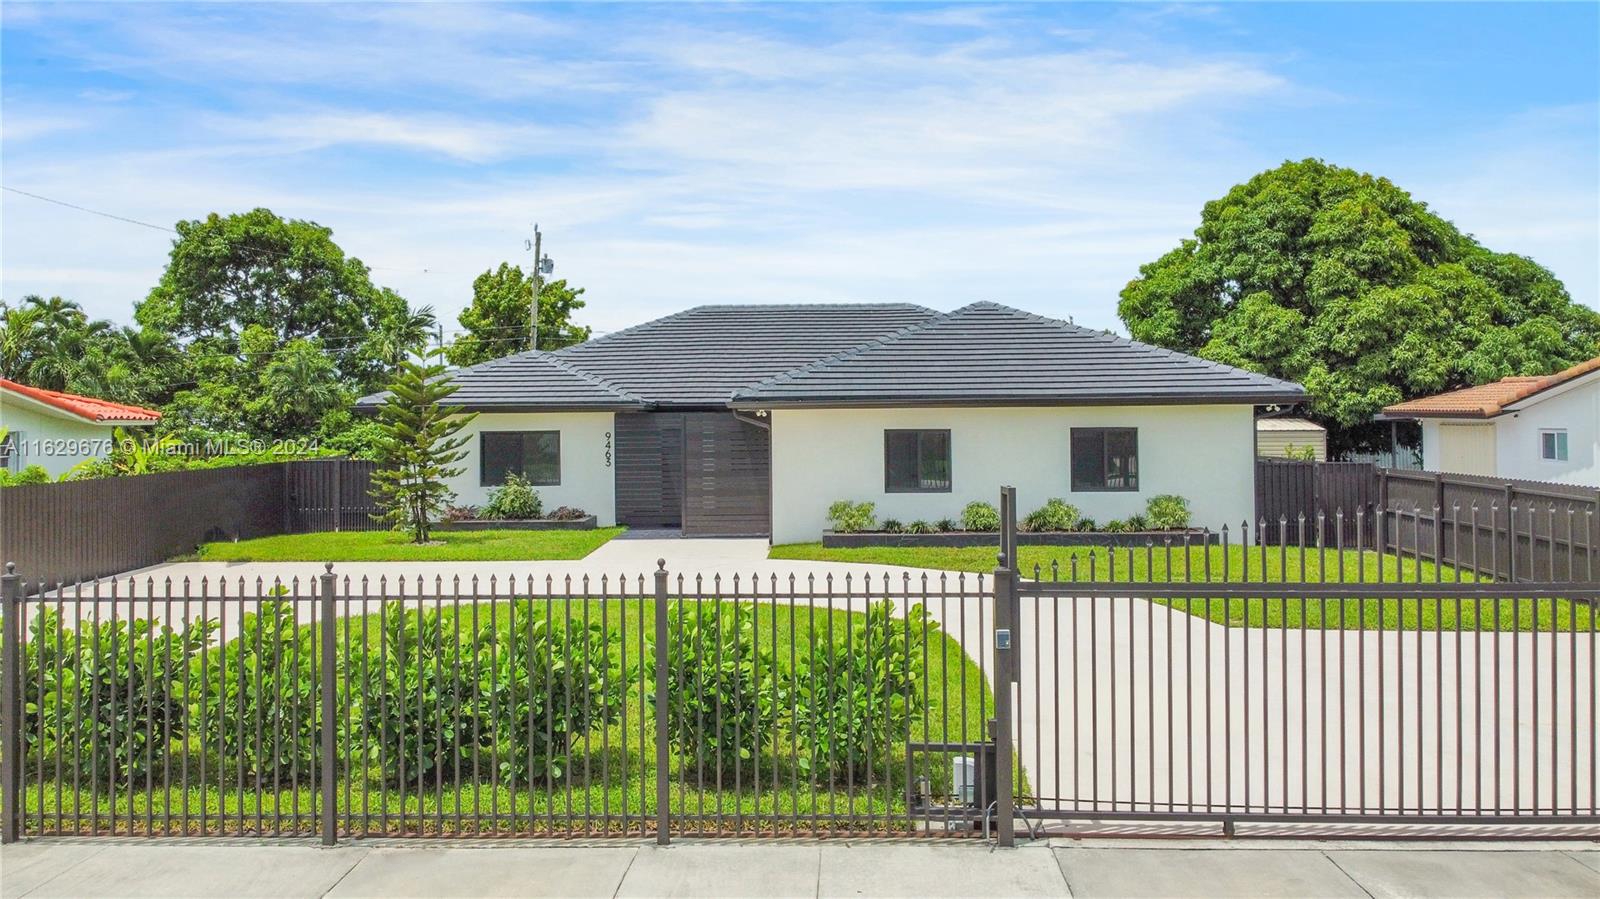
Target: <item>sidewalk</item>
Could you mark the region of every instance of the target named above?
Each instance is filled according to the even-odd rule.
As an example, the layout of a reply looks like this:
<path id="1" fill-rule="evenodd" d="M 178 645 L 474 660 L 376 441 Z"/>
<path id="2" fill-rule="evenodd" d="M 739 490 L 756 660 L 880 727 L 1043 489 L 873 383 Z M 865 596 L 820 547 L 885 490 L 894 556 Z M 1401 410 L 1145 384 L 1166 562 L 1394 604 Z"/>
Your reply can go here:
<path id="1" fill-rule="evenodd" d="M 1003 852 L 976 842 L 806 841 L 683 841 L 664 849 L 638 842 L 582 845 L 527 841 L 373 841 L 327 849 L 305 841 L 171 840 L 59 839 L 26 842 L 0 849 L 0 894 L 4 897 L 431 897 L 566 896 L 579 897 L 717 896 L 743 897 L 962 896 L 1372 896 L 1600 896 L 1600 847 L 1595 843 L 1465 843 L 1050 840 Z"/>

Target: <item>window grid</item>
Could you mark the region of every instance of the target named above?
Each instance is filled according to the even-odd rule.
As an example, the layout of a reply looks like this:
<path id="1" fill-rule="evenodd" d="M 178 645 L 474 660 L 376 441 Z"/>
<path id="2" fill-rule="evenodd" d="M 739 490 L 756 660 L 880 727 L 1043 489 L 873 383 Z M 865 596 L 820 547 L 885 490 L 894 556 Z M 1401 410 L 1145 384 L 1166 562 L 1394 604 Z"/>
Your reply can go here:
<path id="1" fill-rule="evenodd" d="M 884 467 L 885 493 L 950 493 L 953 483 L 950 430 L 946 429 L 885 429 Z"/>

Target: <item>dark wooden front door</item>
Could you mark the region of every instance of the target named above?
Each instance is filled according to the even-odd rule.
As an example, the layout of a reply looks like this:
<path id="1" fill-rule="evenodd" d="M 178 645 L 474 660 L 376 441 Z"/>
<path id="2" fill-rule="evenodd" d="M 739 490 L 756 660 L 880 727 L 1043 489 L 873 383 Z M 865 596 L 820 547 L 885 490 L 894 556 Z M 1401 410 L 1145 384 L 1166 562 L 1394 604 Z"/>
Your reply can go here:
<path id="1" fill-rule="evenodd" d="M 765 536 L 770 534 L 770 431 L 737 419 L 731 412 L 686 413 L 683 426 L 685 475 L 683 528 L 685 536 Z"/>
<path id="2" fill-rule="evenodd" d="M 620 413 L 615 416 L 615 480 L 617 521 L 621 524 L 636 528 L 675 528 L 683 525 L 684 435 L 684 413 Z"/>

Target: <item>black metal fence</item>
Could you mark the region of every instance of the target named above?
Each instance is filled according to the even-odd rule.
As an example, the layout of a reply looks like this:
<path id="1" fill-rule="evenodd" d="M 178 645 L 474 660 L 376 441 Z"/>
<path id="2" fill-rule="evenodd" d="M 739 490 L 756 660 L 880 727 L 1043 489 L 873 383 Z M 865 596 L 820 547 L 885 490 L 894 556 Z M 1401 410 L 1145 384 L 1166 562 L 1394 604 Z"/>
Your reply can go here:
<path id="1" fill-rule="evenodd" d="M 353 581 L 330 572 L 311 583 L 215 580 L 178 584 L 134 578 L 59 585 L 4 578 L 4 834 L 322 836 L 647 835 L 972 833 L 992 795 L 993 773 L 955 763 L 986 740 L 984 724 L 993 714 L 983 655 L 962 652 L 987 637 L 983 608 L 992 600 L 983 576 L 731 580 L 670 577 L 663 567 L 650 578 Z"/>
<path id="2" fill-rule="evenodd" d="M 98 577 L 158 563 L 210 541 L 326 530 L 367 530 L 385 527 L 371 516 L 378 511 L 369 494 L 374 462 L 341 459 L 321 459 L 10 487 L 0 490 L 0 558 L 15 562 L 20 569 L 63 580 Z"/>
<path id="3" fill-rule="evenodd" d="M 351 579 L 331 570 L 313 582 L 120 579 L 60 585 L 4 576 L 0 660 L 0 811 L 6 840 L 23 834 L 345 836 L 787 834 L 995 835 L 1000 843 L 1098 820 L 1318 827 L 1346 834 L 1370 824 L 1537 826 L 1550 835 L 1593 834 L 1597 813 L 1597 579 L 1586 561 L 1551 566 L 1539 582 L 1494 581 L 1492 564 L 1434 565 L 1422 552 L 1420 517 L 1380 509 L 1285 525 L 1292 541 L 1268 540 L 1265 520 L 1205 542 L 1186 534 L 1136 547 L 1018 547 L 1014 492 L 1002 493 L 1001 564 L 989 574 L 712 578 L 653 575 L 593 579 Z M 1586 560 L 1592 547 L 1576 537 L 1563 550 Z"/>
<path id="4" fill-rule="evenodd" d="M 996 615 L 1030 651 L 1001 666 L 1014 685 L 1016 756 L 1035 789 L 1015 794 L 1018 811 L 1033 822 L 1078 820 L 1219 821 L 1230 834 L 1237 825 L 1452 824 L 1575 825 L 1561 834 L 1593 835 L 1597 822 L 1597 685 L 1595 600 L 1600 594 L 1583 535 L 1559 548 L 1565 559 L 1539 570 L 1540 581 L 1510 584 L 1493 580 L 1494 565 L 1465 546 L 1454 551 L 1465 567 L 1436 566 L 1422 552 L 1418 513 L 1374 510 L 1297 519 L 1290 525 L 1246 524 L 1209 551 L 1184 538 L 996 574 Z M 1002 538 L 1002 558 L 1017 560 L 1015 545 Z"/>

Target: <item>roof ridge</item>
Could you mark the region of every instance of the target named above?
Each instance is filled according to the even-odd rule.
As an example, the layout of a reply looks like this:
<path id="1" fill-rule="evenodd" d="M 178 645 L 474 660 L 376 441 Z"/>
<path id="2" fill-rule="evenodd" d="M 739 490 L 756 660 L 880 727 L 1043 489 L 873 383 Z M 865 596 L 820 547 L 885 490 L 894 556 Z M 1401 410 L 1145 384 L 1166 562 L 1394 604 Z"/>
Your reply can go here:
<path id="1" fill-rule="evenodd" d="M 556 368 L 632 402 L 645 402 L 642 398 L 588 371 L 581 369 L 564 359 L 558 358 L 554 352 L 542 350 L 525 350 L 506 356 L 500 357 L 457 369 L 447 373 L 453 378 L 463 373 L 495 370 L 523 360 L 532 359 L 547 362 Z"/>
<path id="2" fill-rule="evenodd" d="M 949 312 L 937 313 L 932 317 L 916 324 L 908 325 L 873 339 L 803 365 L 738 388 L 731 393 L 732 398 L 772 383 L 781 383 L 794 377 L 855 356 L 868 350 L 887 345 L 931 326 L 948 320 L 958 314 L 975 308 L 980 303 L 972 303 Z"/>
<path id="3" fill-rule="evenodd" d="M 545 352 L 543 357 L 556 367 L 573 375 L 587 382 L 610 392 L 622 399 L 647 405 L 649 404 L 642 397 L 590 372 L 582 369 L 564 359 L 557 358 L 553 353 Z"/>
<path id="4" fill-rule="evenodd" d="M 916 332 L 938 327 L 962 315 L 979 309 L 1000 311 L 1013 317 L 1037 322 L 1071 334 L 1151 352 L 1168 358 L 1180 356 L 1191 364 L 1198 363 L 1214 370 L 1222 370 L 1265 379 L 1279 385 L 1291 386 L 1291 382 L 1268 375 L 1139 341 L 1109 332 L 1014 307 L 991 300 L 979 300 L 832 355 L 743 387 L 733 393 L 734 397 L 772 384 L 781 383 L 802 375 L 896 342 Z"/>
<path id="5" fill-rule="evenodd" d="M 645 332 L 668 321 L 679 318 L 708 307 L 704 303 L 627 327 L 553 351 L 550 355 L 560 355 L 584 347 L 589 347 L 613 341 L 621 336 Z"/>
<path id="6" fill-rule="evenodd" d="M 553 355 L 563 355 L 580 349 L 614 341 L 623 336 L 649 332 L 666 323 L 701 311 L 715 309 L 729 309 L 750 310 L 759 309 L 798 310 L 824 308 L 829 309 L 891 309 L 898 308 L 915 309 L 930 313 L 937 313 L 934 309 L 915 303 L 894 301 L 890 302 L 858 303 L 843 302 L 837 303 L 746 303 L 700 304 L 608 333 L 601 336 L 553 351 Z"/>

